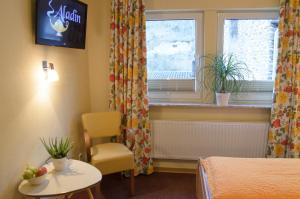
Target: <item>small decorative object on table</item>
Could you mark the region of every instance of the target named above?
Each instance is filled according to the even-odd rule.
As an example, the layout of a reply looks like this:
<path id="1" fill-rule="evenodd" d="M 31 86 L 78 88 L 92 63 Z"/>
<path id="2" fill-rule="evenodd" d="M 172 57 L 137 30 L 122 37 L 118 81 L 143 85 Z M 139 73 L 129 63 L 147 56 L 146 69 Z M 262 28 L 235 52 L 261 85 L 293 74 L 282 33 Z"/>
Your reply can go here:
<path id="1" fill-rule="evenodd" d="M 46 139 L 41 138 L 41 142 L 42 142 L 45 148 L 49 154 L 51 156 L 54 167 L 56 171 L 61 171 L 65 169 L 68 163 L 67 155 L 72 148 L 73 146 L 69 138 L 60 138 L 62 139 L 54 138 L 49 138 L 48 143 L 44 140 Z"/>
<path id="2" fill-rule="evenodd" d="M 202 79 L 201 86 L 205 86 L 205 87 L 210 89 L 215 92 L 217 105 L 222 106 L 227 106 L 230 96 L 231 91 L 236 93 L 240 91 L 243 84 L 246 80 L 250 73 L 248 69 L 246 64 L 241 62 L 236 59 L 234 55 L 230 54 L 229 56 L 221 54 L 219 55 L 213 55 L 205 56 L 206 60 L 205 61 L 205 65 L 201 71 L 205 79 Z"/>
<path id="3" fill-rule="evenodd" d="M 91 165 L 87 163 L 81 161 L 69 159 L 68 162 L 68 168 L 60 172 L 53 171 L 54 167 L 52 162 L 48 164 L 44 165 L 48 170 L 48 173 L 45 182 L 39 185 L 32 186 L 27 180 L 23 180 L 18 186 L 18 190 L 21 195 L 26 198 L 42 199 L 43 198 L 66 198 L 70 199 L 73 194 L 79 191 L 87 190 L 90 199 L 96 199 L 101 198 L 100 187 L 100 182 L 102 178 L 102 174 L 98 169 Z M 90 191 L 94 188 L 94 192 Z"/>
<path id="4" fill-rule="evenodd" d="M 28 180 L 31 185 L 38 185 L 44 182 L 46 178 L 47 174 L 47 168 L 43 166 L 39 168 L 36 168 L 31 166 L 27 166 L 27 167 L 24 171 L 22 176 L 24 180 Z"/>

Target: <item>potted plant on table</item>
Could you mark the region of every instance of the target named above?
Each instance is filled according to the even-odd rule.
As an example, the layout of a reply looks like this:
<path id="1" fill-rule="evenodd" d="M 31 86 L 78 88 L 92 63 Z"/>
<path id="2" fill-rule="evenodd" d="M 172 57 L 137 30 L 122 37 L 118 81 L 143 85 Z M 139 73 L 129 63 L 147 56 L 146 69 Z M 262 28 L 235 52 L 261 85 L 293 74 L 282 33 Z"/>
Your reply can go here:
<path id="1" fill-rule="evenodd" d="M 206 65 L 202 68 L 201 72 L 203 72 L 204 77 L 201 81 L 201 84 L 215 92 L 217 105 L 222 106 L 227 106 L 231 92 L 239 92 L 241 88 L 243 81 L 249 76 L 250 72 L 247 67 L 245 63 L 239 62 L 232 54 L 228 55 L 220 54 L 221 55 L 216 55 L 204 56 Z"/>
<path id="2" fill-rule="evenodd" d="M 62 139 L 54 138 L 49 138 L 48 142 L 46 142 L 44 138 L 41 138 L 41 141 L 47 151 L 51 157 L 55 170 L 60 171 L 65 169 L 67 165 L 67 156 L 69 152 L 72 148 L 73 146 L 69 138 L 60 138 Z"/>

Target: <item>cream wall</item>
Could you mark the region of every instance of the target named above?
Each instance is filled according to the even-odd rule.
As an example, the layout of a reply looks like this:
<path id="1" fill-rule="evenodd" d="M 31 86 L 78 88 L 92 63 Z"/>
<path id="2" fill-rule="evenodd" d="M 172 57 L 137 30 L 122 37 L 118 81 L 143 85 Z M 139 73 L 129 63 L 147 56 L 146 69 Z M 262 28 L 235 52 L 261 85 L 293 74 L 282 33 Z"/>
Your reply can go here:
<path id="1" fill-rule="evenodd" d="M 111 14 L 110 5 L 111 0 L 88 0 L 89 4 L 89 14 L 88 23 L 90 28 L 87 36 L 89 48 L 89 64 L 90 84 L 91 106 L 92 111 L 108 111 L 108 105 L 109 83 L 108 79 L 109 75 L 109 58 L 110 36 L 110 12 Z"/>
<path id="2" fill-rule="evenodd" d="M 185 1 L 179 0 L 145 0 L 146 2 L 146 9 L 149 10 L 167 10 L 174 9 L 172 10 L 178 9 L 176 10 L 183 9 L 206 10 L 213 10 L 236 9 L 250 9 L 255 8 L 253 9 L 272 8 L 279 7 L 279 1 L 277 0 L 245 0 L 241 1 L 237 0 L 183 0 Z"/>
<path id="3" fill-rule="evenodd" d="M 194 108 L 196 107 L 182 106 L 171 106 L 163 107 L 159 106 L 155 106 L 150 108 L 150 113 L 151 119 L 162 120 L 191 120 L 195 121 L 199 120 L 214 121 L 233 121 L 248 122 L 246 121 L 261 122 L 268 121 L 270 116 L 270 108 L 241 108 L 231 107 L 227 108 L 223 107 L 222 108 L 216 107 L 211 108 L 205 107 L 200 107 Z"/>
<path id="4" fill-rule="evenodd" d="M 5 199 L 20 198 L 16 191 L 20 176 L 27 163 L 36 166 L 44 162 L 48 156 L 42 146 L 39 140 L 40 137 L 59 136 L 69 135 L 76 144 L 73 153 L 76 157 L 82 146 L 80 139 L 80 116 L 82 112 L 89 111 L 90 104 L 88 70 L 88 57 L 87 50 L 80 50 L 34 45 L 33 20 L 33 0 L 9 0 L 2 3 L 0 10 L 0 20 L 1 24 L 0 39 L 0 90 L 1 94 L 0 99 L 0 125 L 1 129 L 0 148 L 0 198 Z M 39 77 L 39 72 L 41 72 L 41 61 L 45 59 L 53 63 L 60 76 L 60 81 L 56 83 L 51 84 L 47 87 Z"/>

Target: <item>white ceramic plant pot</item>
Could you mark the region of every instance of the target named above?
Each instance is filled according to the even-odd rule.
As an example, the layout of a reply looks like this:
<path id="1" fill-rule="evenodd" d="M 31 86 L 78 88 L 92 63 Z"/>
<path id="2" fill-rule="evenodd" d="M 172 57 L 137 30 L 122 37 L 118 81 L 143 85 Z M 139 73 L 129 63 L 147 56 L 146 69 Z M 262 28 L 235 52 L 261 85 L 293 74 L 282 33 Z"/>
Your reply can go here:
<path id="1" fill-rule="evenodd" d="M 52 160 L 54 167 L 56 171 L 62 171 L 67 167 L 68 163 L 68 159 L 65 157 L 66 158 L 56 159 L 52 158 Z"/>
<path id="2" fill-rule="evenodd" d="M 226 106 L 228 105 L 229 97 L 230 97 L 230 93 L 216 93 L 216 101 L 218 106 Z"/>

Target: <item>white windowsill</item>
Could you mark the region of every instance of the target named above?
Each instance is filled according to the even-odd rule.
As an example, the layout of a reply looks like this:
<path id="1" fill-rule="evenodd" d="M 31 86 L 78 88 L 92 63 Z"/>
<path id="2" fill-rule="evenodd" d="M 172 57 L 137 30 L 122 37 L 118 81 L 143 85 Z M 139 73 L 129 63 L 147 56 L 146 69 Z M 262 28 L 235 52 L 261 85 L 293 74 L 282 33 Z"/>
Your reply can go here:
<path id="1" fill-rule="evenodd" d="M 151 107 L 194 107 L 213 108 L 246 108 L 265 109 L 271 109 L 271 105 L 258 105 L 252 104 L 254 105 L 248 104 L 243 104 L 245 105 L 237 104 L 230 104 L 227 106 L 219 106 L 215 104 L 194 103 L 192 102 L 185 103 L 179 102 L 150 102 L 149 105 Z"/>

